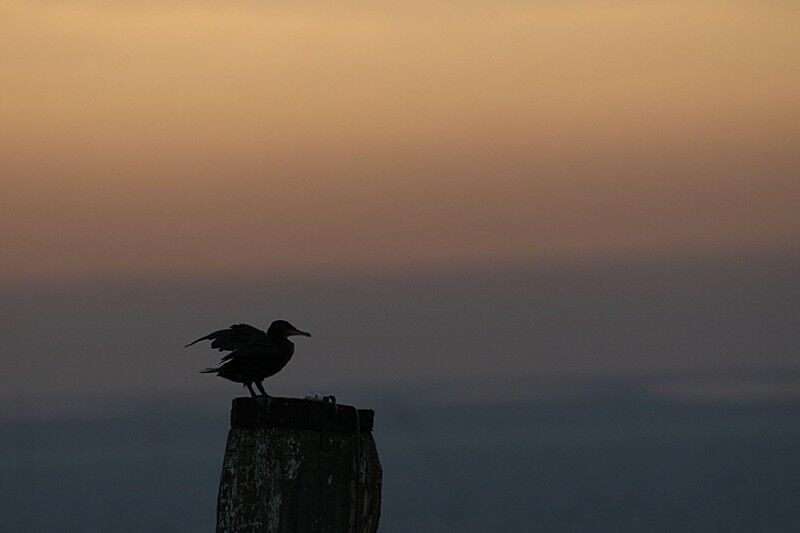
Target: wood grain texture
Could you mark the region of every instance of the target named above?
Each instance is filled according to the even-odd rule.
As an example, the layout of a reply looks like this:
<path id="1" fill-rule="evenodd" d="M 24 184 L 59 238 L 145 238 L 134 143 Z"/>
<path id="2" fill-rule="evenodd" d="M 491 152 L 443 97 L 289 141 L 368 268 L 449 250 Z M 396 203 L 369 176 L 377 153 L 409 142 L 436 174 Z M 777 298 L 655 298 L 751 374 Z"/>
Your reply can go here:
<path id="1" fill-rule="evenodd" d="M 314 401 L 279 398 L 265 399 L 237 398 L 234 402 L 218 497 L 217 532 L 321 532 L 344 532 L 363 533 L 377 531 L 380 512 L 382 470 L 372 433 L 360 424 L 356 409 L 351 406 L 336 406 Z M 352 419 L 342 413 L 351 413 Z M 371 428 L 372 416 L 367 427 Z"/>

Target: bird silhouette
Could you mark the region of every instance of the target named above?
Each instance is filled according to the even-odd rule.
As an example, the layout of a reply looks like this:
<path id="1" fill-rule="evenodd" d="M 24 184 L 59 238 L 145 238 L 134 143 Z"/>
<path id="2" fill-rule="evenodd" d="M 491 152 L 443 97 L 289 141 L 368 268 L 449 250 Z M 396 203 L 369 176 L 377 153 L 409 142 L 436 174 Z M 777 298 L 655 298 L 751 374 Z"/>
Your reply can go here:
<path id="1" fill-rule="evenodd" d="M 211 348 L 230 352 L 223 356 L 219 367 L 203 369 L 200 373 L 215 373 L 219 376 L 245 385 L 253 398 L 257 396 L 252 386 L 255 384 L 262 396 L 269 396 L 263 388 L 263 380 L 279 372 L 290 360 L 294 352 L 294 343 L 289 340 L 289 336 L 312 336 L 307 332 L 301 331 L 285 320 L 275 320 L 265 332 L 247 324 L 236 324 L 224 329 L 213 332 L 186 345 L 187 348 L 199 342 L 206 340 L 211 341 Z"/>

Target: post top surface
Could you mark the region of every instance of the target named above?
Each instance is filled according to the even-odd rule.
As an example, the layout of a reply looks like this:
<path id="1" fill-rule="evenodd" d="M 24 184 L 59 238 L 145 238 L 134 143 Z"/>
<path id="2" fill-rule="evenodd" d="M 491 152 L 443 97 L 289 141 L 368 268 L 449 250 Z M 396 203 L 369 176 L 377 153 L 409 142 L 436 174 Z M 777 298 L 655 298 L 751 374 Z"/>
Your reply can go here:
<path id="1" fill-rule="evenodd" d="M 353 406 L 305 399 L 280 397 L 253 398 L 249 397 L 241 397 L 233 399 L 231 415 L 231 428 L 269 428 L 273 427 L 305 429 L 342 434 L 373 431 L 374 411 L 369 409 L 358 409 Z"/>

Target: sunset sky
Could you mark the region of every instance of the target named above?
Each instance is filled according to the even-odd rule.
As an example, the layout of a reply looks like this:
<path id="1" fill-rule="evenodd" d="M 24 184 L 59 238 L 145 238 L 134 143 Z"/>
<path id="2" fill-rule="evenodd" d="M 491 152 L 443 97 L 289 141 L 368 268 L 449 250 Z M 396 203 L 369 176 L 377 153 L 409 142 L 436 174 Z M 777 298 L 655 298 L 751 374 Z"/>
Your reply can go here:
<path id="1" fill-rule="evenodd" d="M 516 376 L 644 376 L 659 372 L 781 377 L 797 364 L 800 250 L 800 11 L 796 1 L 721 1 L 351 2 L 0 0 L 0 339 L 0 396 L 136 392 L 214 391 L 223 405 L 238 387 L 196 371 L 217 361 L 208 349 L 182 350 L 192 338 L 239 321 L 263 327 L 282 317 L 315 335 L 301 343 L 291 365 L 272 381 L 280 394 L 300 395 L 316 384 L 426 382 Z M 786 385 L 742 384 L 743 388 L 772 394 Z"/>
<path id="2" fill-rule="evenodd" d="M 384 471 L 381 532 L 408 532 L 546 531 L 800 531 L 800 72 L 800 0 L 0 0 L 0 528 L 12 531 L 199 531 L 212 529 L 231 400 L 250 395 L 245 387 L 209 372 L 224 354 L 194 340 L 241 322 L 263 329 L 281 318 L 313 336 L 296 338 L 291 361 L 263 385 L 275 397 L 335 396 L 335 403 L 375 409 L 375 434 Z M 291 493 L 281 511 L 297 506 Z"/>
<path id="3" fill-rule="evenodd" d="M 796 250 L 800 241 L 800 31 L 800 10 L 795 2 L 621 1 L 461 2 L 235 2 L 7 1 L 0 3 L 0 184 L 0 282 L 7 284 L 145 277 L 218 278 L 292 273 L 307 277 L 358 271 L 407 272 L 471 264 L 498 265 L 601 258 Z"/>

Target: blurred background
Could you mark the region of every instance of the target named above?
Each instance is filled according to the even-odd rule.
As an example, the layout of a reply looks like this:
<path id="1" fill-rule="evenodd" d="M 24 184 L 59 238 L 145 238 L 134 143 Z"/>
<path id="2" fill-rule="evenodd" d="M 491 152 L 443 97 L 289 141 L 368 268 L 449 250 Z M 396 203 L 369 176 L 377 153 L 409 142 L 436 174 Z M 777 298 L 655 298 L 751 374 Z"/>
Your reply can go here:
<path id="1" fill-rule="evenodd" d="M 215 352 L 184 343 L 239 321 L 262 327 L 282 317 L 314 335 L 298 341 L 295 359 L 266 385 L 274 395 L 336 394 L 338 401 L 377 409 L 375 434 L 384 468 L 382 531 L 796 531 L 800 526 L 800 168 L 800 8 L 793 2 L 472 1 L 458 2 L 256 2 L 59 0 L 0 2 L 0 228 L 0 529 L 11 531 L 212 531 L 231 398 L 246 393 L 237 385 L 197 371 L 216 362 Z"/>

